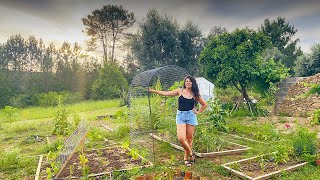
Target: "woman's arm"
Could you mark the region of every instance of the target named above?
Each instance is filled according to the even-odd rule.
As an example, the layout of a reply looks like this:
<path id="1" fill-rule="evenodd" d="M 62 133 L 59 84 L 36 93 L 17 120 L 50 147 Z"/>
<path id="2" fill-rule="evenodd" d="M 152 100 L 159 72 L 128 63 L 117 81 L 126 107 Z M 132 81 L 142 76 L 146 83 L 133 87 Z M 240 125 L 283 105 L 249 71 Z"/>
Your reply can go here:
<path id="1" fill-rule="evenodd" d="M 197 111 L 195 111 L 196 114 L 200 114 L 203 110 L 204 112 L 204 110 L 207 106 L 207 104 L 201 96 L 200 95 L 198 103 L 199 102 L 201 104 L 201 108 Z"/>
<path id="2" fill-rule="evenodd" d="M 164 96 L 175 96 L 179 95 L 179 89 L 174 90 L 170 91 L 159 91 L 149 88 L 148 89 L 149 92 L 158 94 Z"/>

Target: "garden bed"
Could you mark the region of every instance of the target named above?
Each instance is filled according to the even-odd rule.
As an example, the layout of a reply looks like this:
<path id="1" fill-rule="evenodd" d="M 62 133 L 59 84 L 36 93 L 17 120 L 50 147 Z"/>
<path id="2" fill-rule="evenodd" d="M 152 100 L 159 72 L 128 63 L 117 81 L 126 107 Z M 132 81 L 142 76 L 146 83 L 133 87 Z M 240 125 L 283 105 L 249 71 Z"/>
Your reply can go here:
<path id="1" fill-rule="evenodd" d="M 174 170 L 169 168 L 166 172 L 158 173 L 147 174 L 140 176 L 138 176 L 134 179 L 139 180 L 148 180 L 165 179 L 180 180 L 184 180 L 188 179 L 197 180 L 203 179 L 203 178 L 199 176 L 195 173 L 191 171 L 182 171 L 179 169 Z"/>
<path id="2" fill-rule="evenodd" d="M 290 159 L 285 163 L 280 163 L 276 164 L 272 156 L 266 155 L 262 155 L 264 156 L 257 156 L 250 158 L 244 159 L 237 161 L 227 163 L 222 165 L 222 167 L 226 168 L 228 170 L 233 174 L 244 179 L 260 179 L 258 180 L 264 179 L 268 179 L 270 178 L 278 175 L 285 171 L 292 171 L 297 169 L 309 163 L 301 161 L 303 160 L 301 160 L 292 158 Z"/>
<path id="3" fill-rule="evenodd" d="M 199 152 L 195 151 L 194 154 L 199 157 L 207 157 L 225 155 L 236 154 L 241 153 L 249 149 L 249 147 L 235 143 L 231 142 L 224 142 L 228 144 L 227 146 L 223 148 L 218 151 L 210 152 Z M 177 143 L 172 142 L 165 137 L 155 133 L 154 134 L 150 133 L 150 137 L 151 136 L 155 139 L 169 143 L 171 146 L 179 150 L 184 151 L 183 147 L 181 146 Z"/>
<path id="4" fill-rule="evenodd" d="M 89 169 L 89 177 L 101 176 L 110 174 L 113 171 L 122 171 L 127 170 L 138 167 L 148 167 L 154 165 L 136 153 L 136 157 L 131 156 L 130 150 L 127 150 L 120 147 L 109 147 L 109 148 L 89 150 L 90 151 L 85 151 L 85 158 L 88 159 L 86 165 Z M 80 178 L 83 174 L 81 163 L 79 157 L 82 153 L 77 152 L 73 154 L 73 155 L 67 163 L 64 169 L 63 168 L 57 178 L 61 179 L 68 178 Z M 45 165 L 46 167 L 42 168 L 42 175 L 46 174 L 45 169 L 49 165 Z M 69 173 L 72 172 L 72 174 Z"/>

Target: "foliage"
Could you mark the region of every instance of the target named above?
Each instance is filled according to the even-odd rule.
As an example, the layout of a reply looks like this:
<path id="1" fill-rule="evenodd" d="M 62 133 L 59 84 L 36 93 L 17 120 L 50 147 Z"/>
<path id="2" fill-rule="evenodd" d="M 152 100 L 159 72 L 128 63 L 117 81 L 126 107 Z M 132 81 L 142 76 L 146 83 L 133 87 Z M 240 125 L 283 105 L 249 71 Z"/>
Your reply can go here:
<path id="1" fill-rule="evenodd" d="M 293 155 L 293 147 L 291 142 L 287 140 L 281 139 L 280 141 L 276 143 L 275 150 L 275 152 L 273 156 L 276 164 L 282 163 L 286 163 L 289 159 L 289 157 Z"/>
<path id="2" fill-rule="evenodd" d="M 213 126 L 211 125 L 206 125 L 204 126 L 199 126 L 197 129 L 197 133 L 193 141 L 193 148 L 196 152 L 200 152 L 204 153 L 211 152 L 220 151 L 227 146 L 228 146 L 228 143 L 225 141 L 221 139 L 220 139 L 215 135 L 216 133 Z"/>
<path id="3" fill-rule="evenodd" d="M 47 176 L 47 180 L 49 180 L 53 178 L 58 172 L 61 165 L 61 164 L 55 161 L 56 157 L 57 159 L 57 154 L 50 151 L 47 155 L 47 161 L 49 165 L 50 163 L 50 167 L 47 167 L 46 170 Z"/>
<path id="4" fill-rule="evenodd" d="M 83 52 L 78 44 L 76 43 L 72 45 L 65 41 L 61 47 L 56 47 L 51 43 L 50 45 L 46 46 L 42 40 L 31 36 L 27 39 L 23 39 L 22 35 L 18 34 L 16 35 L 12 35 L 4 44 L 0 44 L 0 82 L 1 86 L 0 107 L 4 107 L 6 105 L 13 105 L 16 107 L 23 107 L 32 105 L 36 105 L 34 99 L 34 94 L 65 91 L 80 92 L 84 93 L 85 92 L 90 91 L 91 86 L 89 86 L 95 77 L 96 71 L 93 71 L 92 66 L 99 67 L 95 65 L 96 59 L 83 54 Z M 89 60 L 84 63 L 79 63 L 85 60 Z"/>
<path id="5" fill-rule="evenodd" d="M 304 55 L 299 56 L 295 64 L 294 70 L 296 75 L 299 76 L 310 76 L 320 73 L 320 44 L 318 43 L 311 47 L 311 52 L 307 54 L 302 54 Z"/>
<path id="6" fill-rule="evenodd" d="M 10 123 L 14 121 L 19 115 L 18 113 L 18 109 L 10 106 L 5 106 L 2 112 L 3 113 L 4 121 L 6 122 L 10 122 Z"/>
<path id="7" fill-rule="evenodd" d="M 253 80 L 254 86 L 254 90 L 258 92 L 263 96 L 267 96 L 268 93 L 274 96 L 275 95 L 276 87 L 276 83 L 281 81 L 281 80 L 286 78 L 290 75 L 288 74 L 289 68 L 287 68 L 280 62 L 276 62 L 272 59 L 266 60 L 263 61 L 260 56 L 258 59 L 259 60 L 261 65 L 261 69 L 258 73 L 258 76 L 255 77 L 257 78 Z"/>
<path id="8" fill-rule="evenodd" d="M 316 154 L 317 146 L 317 140 L 316 133 L 312 132 L 308 132 L 310 131 L 306 128 L 300 128 L 297 132 L 293 137 L 292 141 L 295 155 L 299 156 L 303 154 L 309 154 L 313 155 Z"/>
<path id="9" fill-rule="evenodd" d="M 63 138 L 58 136 L 58 138 L 52 142 L 51 142 L 49 138 L 46 139 L 46 145 L 42 148 L 41 152 L 46 153 L 52 152 L 56 152 L 60 150 L 62 147 L 64 143 L 64 142 Z"/>
<path id="10" fill-rule="evenodd" d="M 79 114 L 75 113 L 73 115 L 73 124 L 76 128 L 78 126 L 81 121 Z"/>
<path id="11" fill-rule="evenodd" d="M 148 10 L 148 12 L 144 21 L 139 26 L 138 32 L 133 37 L 131 43 L 131 48 L 134 56 L 138 59 L 141 69 L 150 69 L 161 66 L 168 65 L 178 65 L 186 69 L 192 73 L 197 73 L 198 67 L 196 59 L 203 47 L 201 31 L 195 25 L 188 21 L 182 29 L 173 18 L 159 15 L 158 11 L 154 9 Z"/>
<path id="12" fill-rule="evenodd" d="M 262 69 L 261 62 L 257 57 L 262 51 L 270 45 L 269 38 L 262 33 L 259 33 L 249 29 L 237 29 L 231 33 L 225 33 L 210 40 L 210 41 L 202 52 L 199 59 L 200 63 L 205 74 L 208 78 L 214 81 L 216 86 L 222 87 L 233 86 L 240 92 L 247 102 L 252 103 L 247 93 L 247 90 L 258 77 L 259 79 Z"/>
<path id="13" fill-rule="evenodd" d="M 1 151 L 0 154 L 0 170 L 3 171 L 7 169 L 9 169 L 17 166 L 19 160 L 18 156 L 17 158 L 18 153 L 15 149 L 14 151 Z"/>
<path id="14" fill-rule="evenodd" d="M 202 114 L 200 119 L 202 119 L 202 116 L 205 121 L 207 123 L 214 126 L 217 130 L 227 132 L 228 130 L 228 128 L 226 122 L 226 118 L 227 118 L 229 114 L 226 110 L 222 108 L 222 105 L 219 99 L 217 99 L 214 101 L 209 102 L 209 110 Z"/>
<path id="15" fill-rule="evenodd" d="M 112 63 L 105 63 L 103 68 L 101 69 L 99 73 L 99 77 L 94 82 L 92 87 L 93 95 L 92 95 L 94 99 L 106 99 L 119 98 L 125 90 L 126 92 L 127 90 L 128 83 L 116 64 Z"/>
<path id="16" fill-rule="evenodd" d="M 68 122 L 68 113 L 66 109 L 62 103 L 60 101 L 58 105 L 58 110 L 56 112 L 54 118 L 54 127 L 53 134 L 62 135 L 67 135 L 69 131 L 69 128 L 70 124 Z"/>
<path id="17" fill-rule="evenodd" d="M 313 125 L 317 124 L 315 125 L 319 125 L 320 123 L 320 109 L 318 109 L 314 111 L 312 117 L 311 124 Z"/>
<path id="18" fill-rule="evenodd" d="M 265 34 L 270 37 L 273 46 L 277 48 L 283 55 L 281 60 L 284 64 L 286 67 L 291 68 L 294 66 L 294 62 L 296 61 L 297 57 L 301 55 L 302 53 L 301 48 L 296 46 L 299 41 L 299 39 L 292 40 L 297 31 L 294 27 L 295 26 L 288 24 L 290 23 L 286 21 L 286 19 L 282 17 L 279 17 L 275 20 L 270 21 L 268 18 L 264 20 L 264 22 L 259 29 L 259 31 L 264 33 Z"/>
<path id="19" fill-rule="evenodd" d="M 307 95 L 316 94 L 320 95 L 320 84 L 312 84 L 314 85 L 310 85 L 312 86 L 310 90 L 309 91 L 308 93 L 307 91 Z"/>
<path id="20" fill-rule="evenodd" d="M 122 5 L 113 5 L 107 4 L 109 5 L 105 5 L 100 9 L 96 9 L 91 12 L 87 17 L 81 19 L 85 27 L 86 25 L 86 34 L 91 36 L 91 40 L 89 44 L 92 50 L 95 50 L 97 45 L 96 44 L 98 40 L 104 51 L 104 59 L 107 60 L 108 52 L 108 47 L 111 39 L 112 45 L 111 43 L 112 49 L 111 56 L 112 56 L 111 60 L 114 61 L 114 50 L 116 45 L 116 41 L 119 35 L 123 35 L 125 30 L 129 28 L 133 25 L 135 21 L 134 17 L 134 13 L 129 13 L 128 10 L 125 10 Z"/>

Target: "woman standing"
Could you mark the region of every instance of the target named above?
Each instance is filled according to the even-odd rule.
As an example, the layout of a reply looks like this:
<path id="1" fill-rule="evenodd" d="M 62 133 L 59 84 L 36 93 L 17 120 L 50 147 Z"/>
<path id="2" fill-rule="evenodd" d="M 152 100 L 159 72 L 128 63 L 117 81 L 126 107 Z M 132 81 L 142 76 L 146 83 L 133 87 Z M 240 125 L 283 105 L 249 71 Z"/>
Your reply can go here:
<path id="1" fill-rule="evenodd" d="M 165 96 L 178 96 L 178 108 L 176 116 L 177 132 L 177 136 L 179 141 L 184 149 L 184 162 L 187 166 L 191 166 L 195 161 L 195 156 L 192 150 L 192 141 L 196 125 L 198 125 L 197 119 L 196 115 L 201 113 L 207 106 L 207 105 L 203 98 L 200 96 L 198 86 L 194 77 L 190 76 L 185 76 L 183 88 L 170 91 L 159 91 L 149 88 L 149 92 L 150 92 Z M 201 105 L 201 107 L 198 111 L 195 106 L 198 101 Z"/>

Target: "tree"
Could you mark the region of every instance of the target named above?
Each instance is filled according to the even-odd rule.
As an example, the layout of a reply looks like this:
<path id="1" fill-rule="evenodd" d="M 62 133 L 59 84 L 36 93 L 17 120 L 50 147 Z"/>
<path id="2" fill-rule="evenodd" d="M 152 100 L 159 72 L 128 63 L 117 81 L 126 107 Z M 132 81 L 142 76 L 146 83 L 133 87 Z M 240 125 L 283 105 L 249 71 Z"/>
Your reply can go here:
<path id="1" fill-rule="evenodd" d="M 210 31 L 208 37 L 208 39 L 214 38 L 215 36 L 220 35 L 228 31 L 227 30 L 225 27 L 218 26 L 214 26 Z"/>
<path id="2" fill-rule="evenodd" d="M 259 29 L 259 31 L 260 31 L 264 33 L 271 38 L 272 46 L 277 47 L 280 52 L 285 55 L 285 58 L 281 60 L 287 67 L 292 68 L 293 68 L 295 62 L 298 56 L 302 54 L 301 48 L 296 46 L 299 41 L 299 39 L 292 40 L 297 31 L 294 26 L 289 24 L 283 17 L 279 17 L 275 20 L 271 21 L 268 18 L 264 20 L 264 25 L 263 23 Z"/>
<path id="3" fill-rule="evenodd" d="M 225 87 L 229 85 L 234 86 L 242 95 L 248 103 L 246 104 L 252 104 L 247 92 L 248 88 L 252 86 L 252 83 L 259 75 L 261 68 L 259 61 L 257 57 L 264 49 L 270 45 L 270 39 L 262 33 L 247 29 L 237 29 L 231 33 L 225 33 L 210 40 L 201 54 L 199 60 L 202 66 L 202 68 L 207 77 L 215 82 L 217 86 Z"/>
<path id="4" fill-rule="evenodd" d="M 26 50 L 27 50 L 25 41 L 21 35 L 20 34 L 16 34 L 11 36 L 10 37 L 7 41 L 4 46 L 4 51 L 5 57 L 3 57 L 7 59 L 6 66 L 7 66 L 7 70 L 9 70 L 9 67 L 12 66 L 12 69 L 19 72 L 23 70 L 26 64 L 25 58 L 26 56 Z"/>
<path id="5" fill-rule="evenodd" d="M 194 25 L 191 21 L 188 21 L 182 29 L 180 30 L 179 35 L 179 39 L 181 46 L 182 53 L 181 54 L 181 58 L 178 59 L 177 65 L 181 67 L 183 67 L 191 74 L 196 75 L 194 74 L 199 74 L 199 66 L 197 60 L 203 48 L 202 41 L 202 34 L 198 27 Z"/>
<path id="6" fill-rule="evenodd" d="M 152 9 L 147 13 L 145 22 L 141 23 L 137 34 L 133 36 L 132 47 L 132 51 L 134 56 L 138 59 L 141 66 L 145 69 L 150 69 L 164 65 L 175 64 L 181 56 L 180 41 L 178 40 L 179 36 L 179 28 L 177 23 L 167 16 L 163 17 L 159 15 L 155 9 Z"/>
<path id="7" fill-rule="evenodd" d="M 104 54 L 104 59 L 106 60 L 108 56 L 108 38 L 110 38 L 111 36 L 112 44 L 111 60 L 114 61 L 114 53 L 116 41 L 119 35 L 123 34 L 125 30 L 129 28 L 133 25 L 135 21 L 134 17 L 134 13 L 130 13 L 121 6 L 113 5 L 107 5 L 102 7 L 104 8 L 94 10 L 91 14 L 87 15 L 87 17 L 81 19 L 85 27 L 86 25 L 86 31 L 87 35 L 91 36 L 91 41 L 89 41 L 91 46 L 95 46 L 96 41 L 99 40 L 102 46 Z"/>
<path id="8" fill-rule="evenodd" d="M 103 68 L 101 69 L 99 73 L 99 77 L 95 80 L 92 86 L 92 90 L 93 94 L 92 95 L 94 99 L 108 99 L 117 98 L 121 97 L 122 93 L 126 91 L 127 89 L 128 84 L 126 80 L 116 64 L 112 63 L 105 63 Z"/>
<path id="9" fill-rule="evenodd" d="M 198 71 L 198 64 L 196 60 L 198 57 L 203 47 L 202 38 L 202 34 L 198 27 L 188 21 L 183 28 L 180 28 L 176 21 L 170 17 L 166 16 L 160 16 L 156 10 L 151 9 L 147 14 L 144 22 L 140 24 L 137 34 L 133 35 L 131 43 L 131 48 L 133 56 L 138 60 L 140 69 L 150 69 L 166 65 L 177 65 L 183 67 L 195 75 Z"/>
<path id="10" fill-rule="evenodd" d="M 299 56 L 297 62 L 296 60 L 296 65 L 294 69 L 297 76 L 311 76 L 315 74 L 320 73 L 320 44 L 318 43 L 311 47 L 311 52 L 308 54 Z"/>

